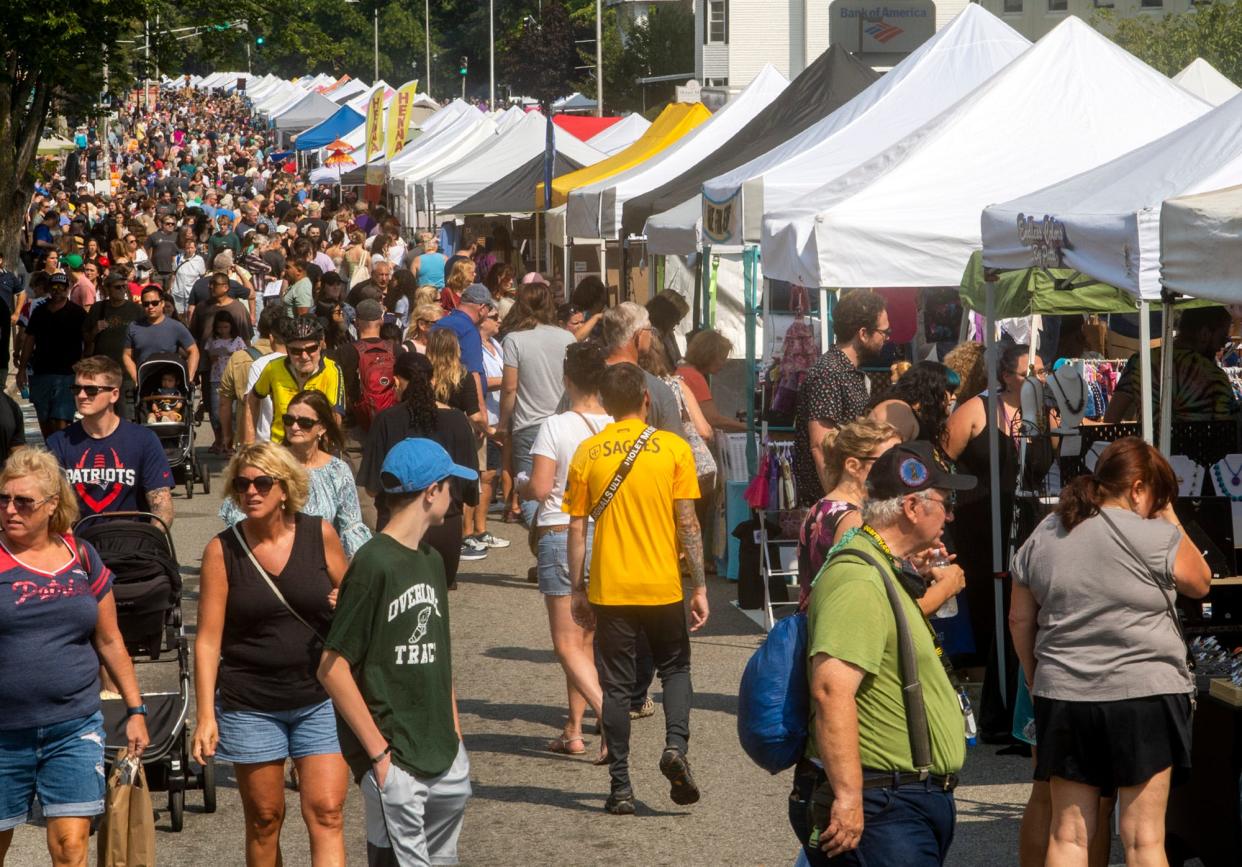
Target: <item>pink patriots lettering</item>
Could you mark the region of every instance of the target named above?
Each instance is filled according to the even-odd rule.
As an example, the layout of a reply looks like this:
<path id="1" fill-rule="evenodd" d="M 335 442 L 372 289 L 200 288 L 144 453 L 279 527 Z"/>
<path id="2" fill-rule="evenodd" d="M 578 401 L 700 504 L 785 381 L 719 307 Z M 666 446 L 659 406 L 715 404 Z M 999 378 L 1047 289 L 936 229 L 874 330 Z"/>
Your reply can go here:
<path id="1" fill-rule="evenodd" d="M 77 577 L 83 573 L 76 571 L 69 575 L 64 583 L 54 577 L 45 584 L 31 580 L 14 581 L 11 586 L 14 592 L 20 594 L 14 605 L 19 606 L 33 599 L 41 602 L 90 594 L 88 581 Z"/>

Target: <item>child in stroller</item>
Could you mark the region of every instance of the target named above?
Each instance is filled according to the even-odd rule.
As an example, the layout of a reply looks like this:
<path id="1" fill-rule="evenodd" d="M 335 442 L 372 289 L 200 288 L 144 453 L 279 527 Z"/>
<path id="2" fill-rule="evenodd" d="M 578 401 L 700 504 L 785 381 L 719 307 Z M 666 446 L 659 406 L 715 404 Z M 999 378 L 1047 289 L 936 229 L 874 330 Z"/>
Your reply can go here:
<path id="1" fill-rule="evenodd" d="M 146 420 L 147 424 L 153 424 L 165 422 L 179 422 L 183 420 L 185 411 L 185 396 L 178 384 L 178 378 L 174 372 L 164 372 L 161 377 L 160 384 L 154 395 L 160 399 L 151 401 L 149 413 Z"/>

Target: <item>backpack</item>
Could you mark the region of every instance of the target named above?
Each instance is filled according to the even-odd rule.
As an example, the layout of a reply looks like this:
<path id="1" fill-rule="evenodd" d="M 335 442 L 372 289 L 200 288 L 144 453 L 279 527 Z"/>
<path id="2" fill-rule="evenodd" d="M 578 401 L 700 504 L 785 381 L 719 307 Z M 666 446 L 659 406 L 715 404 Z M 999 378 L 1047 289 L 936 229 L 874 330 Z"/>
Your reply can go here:
<path id="1" fill-rule="evenodd" d="M 390 342 L 373 343 L 360 340 L 353 344 L 358 356 L 358 374 L 360 385 L 360 397 L 353 409 L 355 420 L 363 430 L 369 430 L 371 423 L 380 412 L 397 404 L 396 381 L 394 371 L 396 355 Z"/>

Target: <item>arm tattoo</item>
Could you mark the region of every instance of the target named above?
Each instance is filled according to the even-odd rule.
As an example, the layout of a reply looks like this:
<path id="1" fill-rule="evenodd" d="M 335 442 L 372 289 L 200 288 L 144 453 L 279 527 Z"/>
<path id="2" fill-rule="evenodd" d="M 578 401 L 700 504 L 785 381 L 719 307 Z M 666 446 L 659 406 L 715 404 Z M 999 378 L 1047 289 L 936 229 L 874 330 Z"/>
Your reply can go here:
<path id="1" fill-rule="evenodd" d="M 695 500 L 680 499 L 675 501 L 675 511 L 678 539 L 685 554 L 692 585 L 696 588 L 705 587 L 704 552 L 700 528 L 695 509 Z"/>
<path id="2" fill-rule="evenodd" d="M 148 509 L 167 524 L 171 528 L 174 518 L 174 510 L 170 488 L 159 488 L 147 492 Z"/>

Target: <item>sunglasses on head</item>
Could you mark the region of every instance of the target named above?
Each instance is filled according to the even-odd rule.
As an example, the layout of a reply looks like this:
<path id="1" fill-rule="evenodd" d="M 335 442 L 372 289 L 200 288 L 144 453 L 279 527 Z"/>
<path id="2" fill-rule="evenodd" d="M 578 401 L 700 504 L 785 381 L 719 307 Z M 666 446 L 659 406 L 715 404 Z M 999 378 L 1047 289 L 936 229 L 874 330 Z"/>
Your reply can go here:
<path id="1" fill-rule="evenodd" d="M 279 480 L 269 475 L 261 475 L 251 478 L 236 476 L 232 481 L 232 489 L 238 495 L 246 493 L 252 485 L 260 495 L 267 495 Z"/>
<path id="2" fill-rule="evenodd" d="M 39 500 L 26 496 L 14 496 L 6 494 L 0 494 L 0 512 L 7 511 L 11 504 L 19 514 L 28 514 L 36 508 L 53 498 L 50 496 Z"/>
<path id="3" fill-rule="evenodd" d="M 318 419 L 294 415 L 289 413 L 282 414 L 282 421 L 286 429 L 290 429 L 295 425 L 304 431 L 309 431 L 320 422 Z"/>
<path id="4" fill-rule="evenodd" d="M 84 393 L 89 398 L 93 398 L 103 391 L 116 391 L 118 387 L 93 385 L 77 383 L 73 383 L 72 390 L 73 394 Z"/>

